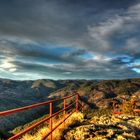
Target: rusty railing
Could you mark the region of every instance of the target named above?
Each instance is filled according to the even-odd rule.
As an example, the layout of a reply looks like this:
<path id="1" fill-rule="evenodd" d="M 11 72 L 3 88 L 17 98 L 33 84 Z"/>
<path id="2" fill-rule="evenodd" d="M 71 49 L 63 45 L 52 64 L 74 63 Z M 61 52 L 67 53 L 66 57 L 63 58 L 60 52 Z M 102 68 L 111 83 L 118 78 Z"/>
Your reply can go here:
<path id="1" fill-rule="evenodd" d="M 113 102 L 113 114 L 116 115 L 114 114 L 119 115 L 124 113 L 120 111 L 119 103 L 118 103 L 114 101 Z M 135 104 L 136 106 L 136 101 L 134 101 L 129 100 L 129 104 L 134 105 L 134 107 L 132 111 L 135 113 L 140 113 L 140 109 L 138 108 L 136 108 Z M 125 104 L 127 100 L 126 97 L 121 97 L 122 101 L 123 99 L 122 106 L 123 110 L 125 108 Z M 139 101 L 140 100 L 137 101 L 138 103 Z"/>
<path id="2" fill-rule="evenodd" d="M 50 140 L 53 140 L 53 131 L 58 128 L 61 124 L 64 124 L 65 127 L 65 120 L 71 116 L 74 112 L 78 112 L 79 110 L 79 105 L 81 109 L 83 112 L 84 106 L 84 105 L 83 101 L 79 100 L 81 99 L 78 93 L 74 93 L 74 94 L 58 99 L 48 101 L 35 104 L 19 108 L 9 110 L 0 112 L 0 116 L 5 116 L 13 114 L 27 110 L 35 108 L 46 105 L 49 105 L 50 110 L 49 117 L 43 119 L 37 122 L 29 127 L 24 129 L 25 130 L 22 130 L 16 134 L 9 138 L 7 139 L 9 140 L 13 140 L 18 139 L 24 135 L 26 133 L 40 125 L 49 120 L 49 125 L 50 129 L 49 133 L 45 134 L 47 135 L 42 136 L 42 140 L 44 140 L 50 136 Z M 59 100 L 63 100 L 64 108 L 54 113 L 53 112 L 53 103 L 57 101 L 61 101 Z M 64 119 L 62 119 L 62 121 L 53 128 L 53 123 L 52 118 L 61 113 L 62 113 L 63 113 Z M 66 104 L 66 100 L 70 98 L 73 98 L 71 97 L 75 97 L 75 101 L 72 103 L 68 105 Z M 66 110 L 71 109 L 75 105 L 74 111 L 71 111 L 68 115 L 67 117 L 66 114 Z"/>

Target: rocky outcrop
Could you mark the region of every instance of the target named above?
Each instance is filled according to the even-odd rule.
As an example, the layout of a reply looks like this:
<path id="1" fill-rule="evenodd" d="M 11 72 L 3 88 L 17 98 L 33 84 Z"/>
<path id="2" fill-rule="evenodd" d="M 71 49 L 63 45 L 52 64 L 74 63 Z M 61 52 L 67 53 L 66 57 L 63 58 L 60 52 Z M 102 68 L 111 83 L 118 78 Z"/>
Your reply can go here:
<path id="1" fill-rule="evenodd" d="M 97 117 L 95 116 L 89 120 L 85 120 L 85 122 L 79 126 L 73 127 L 75 128 L 69 128 L 66 133 L 65 131 L 64 138 L 66 140 L 136 140 L 140 139 L 140 117 L 138 116 L 123 115 L 115 116 L 111 116 L 103 115 L 105 116 Z"/>

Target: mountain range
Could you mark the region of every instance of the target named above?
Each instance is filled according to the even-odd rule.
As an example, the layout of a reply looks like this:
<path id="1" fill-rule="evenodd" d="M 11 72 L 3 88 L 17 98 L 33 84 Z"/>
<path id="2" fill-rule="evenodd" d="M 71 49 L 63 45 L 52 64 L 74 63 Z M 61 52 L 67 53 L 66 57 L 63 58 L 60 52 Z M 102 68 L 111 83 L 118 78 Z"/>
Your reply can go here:
<path id="1" fill-rule="evenodd" d="M 16 108 L 25 106 L 40 102 L 58 98 L 63 97 L 69 95 L 74 91 L 76 91 L 82 96 L 82 100 L 83 100 L 85 104 L 85 108 L 89 110 L 94 109 L 104 109 L 108 108 L 112 106 L 112 102 L 115 98 L 117 100 L 121 100 L 121 98 L 120 97 L 125 95 L 127 96 L 138 95 L 136 96 L 140 98 L 140 79 L 136 79 L 114 80 L 59 80 L 55 81 L 55 80 L 44 79 L 32 81 L 16 81 L 4 79 L 0 79 L 0 111 L 3 111 Z M 48 106 L 44 107 L 39 107 L 39 108 L 26 111 L 19 113 L 14 114 L 9 116 L 5 116 L 0 118 L 0 129 L 6 131 L 14 129 L 16 127 L 24 124 L 34 120 L 49 112 Z M 60 103 L 59 103 L 54 106 L 55 110 L 59 109 L 64 104 Z"/>

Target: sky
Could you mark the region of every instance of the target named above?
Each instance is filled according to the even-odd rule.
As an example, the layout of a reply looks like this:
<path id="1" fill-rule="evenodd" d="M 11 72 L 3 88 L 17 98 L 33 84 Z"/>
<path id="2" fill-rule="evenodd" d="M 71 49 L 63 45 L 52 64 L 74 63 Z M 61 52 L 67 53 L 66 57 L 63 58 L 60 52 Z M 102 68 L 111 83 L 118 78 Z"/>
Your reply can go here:
<path id="1" fill-rule="evenodd" d="M 140 0 L 0 0 L 0 78 L 6 78 L 16 80 L 55 79 L 56 80 L 61 79 L 115 79 L 136 78 L 140 78 L 140 4 Z"/>

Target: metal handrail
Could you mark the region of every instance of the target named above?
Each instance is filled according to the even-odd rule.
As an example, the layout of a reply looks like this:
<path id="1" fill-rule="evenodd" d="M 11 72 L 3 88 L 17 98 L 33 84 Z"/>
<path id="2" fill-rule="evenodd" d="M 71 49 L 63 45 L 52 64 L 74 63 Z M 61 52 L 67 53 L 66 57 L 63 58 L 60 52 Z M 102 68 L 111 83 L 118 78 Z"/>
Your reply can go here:
<path id="1" fill-rule="evenodd" d="M 32 105 L 27 106 L 18 108 L 5 111 L 2 111 L 0 112 L 0 116 L 5 116 L 17 113 L 23 111 L 34 108 L 38 108 L 37 107 L 49 104 L 50 108 L 50 116 L 46 118 L 45 118 L 29 127 L 19 132 L 13 136 L 8 139 L 9 140 L 14 140 L 19 138 L 26 133 L 35 128 L 46 121 L 50 120 L 49 124 L 50 126 L 50 132 L 42 137 L 42 140 L 45 140 L 50 134 L 50 140 L 54 139 L 53 138 L 52 132 L 60 125 L 61 125 L 63 122 L 65 126 L 65 120 L 71 116 L 74 112 L 78 112 L 78 108 L 80 104 L 83 112 L 84 107 L 83 100 L 82 102 L 80 97 L 78 93 L 74 93 L 74 94 L 58 99 L 48 101 L 34 104 Z M 53 117 L 61 113 L 62 112 L 63 112 L 64 118 L 58 125 L 53 128 L 52 125 L 53 127 L 52 122 L 53 124 L 52 119 Z M 58 111 L 53 114 L 53 102 L 59 101 L 62 100 L 63 100 L 64 104 L 64 108 Z M 73 106 L 75 105 L 76 106 L 75 109 L 75 111 L 70 113 L 67 117 L 65 116 L 67 108 L 68 109 L 69 109 Z M 75 102 L 74 102 L 71 104 L 66 106 L 66 99 L 67 99 L 75 96 Z M 79 103 L 80 100 L 82 103 Z"/>
<path id="2" fill-rule="evenodd" d="M 67 119 L 76 111 L 71 112 L 64 120 L 63 120 L 58 124 L 47 134 L 43 136 L 42 140 L 44 140 L 57 128 Z"/>
<path id="3" fill-rule="evenodd" d="M 0 112 L 0 116 L 6 116 L 12 114 L 14 114 L 18 112 L 23 112 L 21 111 L 27 110 L 38 107 L 46 105 L 52 102 L 52 103 L 57 101 L 67 99 L 72 97 L 77 94 L 75 93 L 76 94 L 72 94 L 72 95 L 64 97 L 59 99 L 51 100 L 43 102 L 38 103 L 31 105 L 27 106 L 14 109 L 3 111 Z"/>

